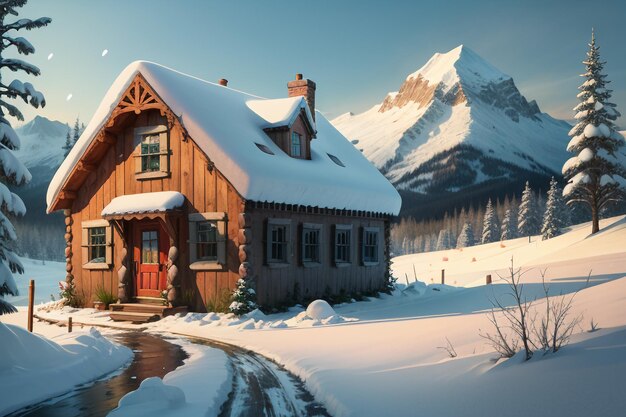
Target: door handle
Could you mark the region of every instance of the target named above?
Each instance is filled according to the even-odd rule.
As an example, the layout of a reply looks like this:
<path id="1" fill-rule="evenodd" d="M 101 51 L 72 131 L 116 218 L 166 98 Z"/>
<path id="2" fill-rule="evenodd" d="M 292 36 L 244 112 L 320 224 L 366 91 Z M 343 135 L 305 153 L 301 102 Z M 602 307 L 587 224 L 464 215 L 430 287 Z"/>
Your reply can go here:
<path id="1" fill-rule="evenodd" d="M 133 270 L 133 275 L 136 275 L 137 274 L 139 270 L 138 266 L 138 262 L 136 261 L 134 261 L 133 264 L 134 272 Z"/>

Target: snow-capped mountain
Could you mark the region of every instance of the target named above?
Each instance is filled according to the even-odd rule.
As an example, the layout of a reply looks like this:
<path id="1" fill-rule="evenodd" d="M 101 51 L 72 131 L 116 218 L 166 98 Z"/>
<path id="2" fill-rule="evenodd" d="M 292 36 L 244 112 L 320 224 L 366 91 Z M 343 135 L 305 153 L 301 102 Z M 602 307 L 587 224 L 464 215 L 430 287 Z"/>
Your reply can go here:
<path id="1" fill-rule="evenodd" d="M 518 182 L 532 176 L 548 177 L 559 174 L 564 161 L 570 156 L 566 150 L 570 125 L 541 112 L 535 101 L 527 101 L 517 88 L 512 78 L 496 68 L 466 46 L 462 45 L 444 54 L 436 54 L 421 68 L 408 76 L 397 92 L 389 93 L 383 101 L 361 114 L 346 113 L 332 121 L 334 125 L 401 190 L 427 194 L 447 193 L 474 188 L 485 188 L 485 184 L 499 184 L 500 188 L 513 181 Z"/>
<path id="2" fill-rule="evenodd" d="M 21 141 L 21 146 L 19 150 L 15 151 L 15 155 L 22 161 L 29 170 L 50 169 L 54 172 L 59 166 L 63 160 L 64 156 L 64 151 L 62 148 L 66 140 L 66 135 L 70 128 L 67 124 L 59 121 L 53 121 L 41 116 L 36 116 L 34 119 L 20 127 L 15 129 Z M 37 178 L 34 174 L 33 181 L 40 182 L 41 178 Z M 51 179 L 47 177 L 47 182 Z"/>

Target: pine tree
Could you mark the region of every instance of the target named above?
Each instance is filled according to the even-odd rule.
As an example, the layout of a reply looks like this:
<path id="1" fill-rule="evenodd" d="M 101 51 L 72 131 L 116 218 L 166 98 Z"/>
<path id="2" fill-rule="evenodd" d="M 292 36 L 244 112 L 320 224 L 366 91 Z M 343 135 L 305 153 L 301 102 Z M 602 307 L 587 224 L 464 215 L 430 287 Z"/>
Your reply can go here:
<path id="1" fill-rule="evenodd" d="M 572 138 L 567 147 L 568 152 L 577 154 L 564 163 L 562 172 L 568 181 L 563 193 L 568 199 L 568 204 L 579 202 L 586 204 L 591 212 L 593 234 L 599 231 L 599 220 L 601 211 L 611 203 L 624 199 L 626 192 L 626 158 L 624 148 L 624 138 L 617 132 L 614 122 L 620 115 L 615 105 L 609 101 L 613 92 L 605 87 L 609 84 L 603 71 L 605 63 L 600 60 L 599 48 L 596 44 L 593 30 L 587 58 L 583 62 L 587 71 L 581 76 L 587 79 L 579 88 L 580 92 L 577 96 L 581 102 L 574 108 L 578 122 L 568 133 Z"/>
<path id="2" fill-rule="evenodd" d="M 77 116 L 73 129 L 73 141 L 72 146 L 74 146 L 77 142 L 80 137 L 81 131 L 81 129 L 79 123 L 79 119 Z"/>
<path id="3" fill-rule="evenodd" d="M 474 235 L 471 223 L 467 222 L 463 226 L 462 230 L 457 240 L 456 248 L 462 248 L 469 247 L 474 245 Z"/>
<path id="4" fill-rule="evenodd" d="M 568 209 L 563 205 L 562 193 L 556 180 L 552 177 L 550 184 L 544 217 L 543 218 L 543 223 L 541 232 L 543 241 L 561 234 L 561 229 L 566 226 L 564 219 L 564 214 L 563 209 Z"/>
<path id="5" fill-rule="evenodd" d="M 2 38 L 0 45 L 0 201 L 0 315 L 16 311 L 14 307 L 2 298 L 6 294 L 18 295 L 13 273 L 23 273 L 23 266 L 11 248 L 17 237 L 14 227 L 6 215 L 24 215 L 26 211 L 23 201 L 8 189 L 7 185 L 20 186 L 30 181 L 31 174 L 12 152 L 20 148 L 20 140 L 7 119 L 7 115 L 23 121 L 23 115 L 17 107 L 5 100 L 20 98 L 26 103 L 36 108 L 46 106 L 43 94 L 35 89 L 31 83 L 14 79 L 9 83 L 1 78 L 1 69 L 8 69 L 13 73 L 21 71 L 28 75 L 37 76 L 41 74 L 39 68 L 20 59 L 7 58 L 4 51 L 13 45 L 22 56 L 34 53 L 35 49 L 29 41 L 22 37 L 14 37 L 12 31 L 29 30 L 46 26 L 51 22 L 51 18 L 43 17 L 35 20 L 21 19 L 8 23 L 4 20 L 10 16 L 18 16 L 17 9 L 25 5 L 28 0 L 3 0 L 0 9 L 0 34 Z"/>
<path id="6" fill-rule="evenodd" d="M 450 249 L 451 248 L 450 235 L 450 231 L 447 229 L 442 229 L 439 233 L 437 241 L 437 246 L 436 246 L 438 251 Z"/>
<path id="7" fill-rule="evenodd" d="M 501 227 L 501 240 L 508 240 L 513 239 L 518 237 L 517 222 L 517 208 L 512 204 L 505 212 Z"/>
<path id="8" fill-rule="evenodd" d="M 73 146 L 72 140 L 71 138 L 70 131 L 69 129 L 66 136 L 66 140 L 64 145 L 62 148 L 64 151 L 64 157 L 67 157 Z"/>
<path id="9" fill-rule="evenodd" d="M 481 244 L 490 243 L 496 241 L 498 237 L 498 230 L 497 221 L 494 209 L 492 203 L 490 198 L 487 204 L 483 221 L 483 227 Z"/>
<path id="10" fill-rule="evenodd" d="M 232 301 L 229 307 L 230 312 L 240 316 L 258 308 L 256 301 L 256 293 L 252 286 L 250 281 L 240 278 L 237 282 L 236 287 L 232 295 Z"/>
<path id="11" fill-rule="evenodd" d="M 539 221 L 534 196 L 528 181 L 527 181 L 523 192 L 518 214 L 518 232 L 519 236 L 531 236 L 539 233 Z"/>

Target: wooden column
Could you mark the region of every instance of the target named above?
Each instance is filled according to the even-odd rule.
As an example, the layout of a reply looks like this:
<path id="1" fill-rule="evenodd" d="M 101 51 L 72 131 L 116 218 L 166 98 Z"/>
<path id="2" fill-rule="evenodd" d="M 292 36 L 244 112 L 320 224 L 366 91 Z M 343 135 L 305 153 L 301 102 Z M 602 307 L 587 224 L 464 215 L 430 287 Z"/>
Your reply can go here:
<path id="1" fill-rule="evenodd" d="M 124 220 L 113 220 L 112 223 L 120 236 L 122 241 L 122 248 L 120 252 L 121 262 L 117 272 L 118 276 L 118 302 L 125 303 L 130 300 L 130 279 L 128 245 L 127 226 L 125 226 Z"/>
<path id="2" fill-rule="evenodd" d="M 178 244 L 178 228 L 179 218 L 166 215 L 164 218 L 164 222 L 169 235 L 170 247 L 168 252 L 167 269 L 167 285 L 166 289 L 167 293 L 167 302 L 170 307 L 175 307 L 180 305 L 181 289 L 180 276 L 178 268 L 176 264 L 179 255 Z"/>
<path id="3" fill-rule="evenodd" d="M 252 237 L 251 218 L 248 213 L 243 212 L 238 215 L 239 228 L 240 227 L 238 234 L 238 244 L 239 242 L 238 252 L 240 264 L 239 269 L 239 275 L 241 279 L 248 280 L 254 282 L 254 276 L 253 259 L 251 243 L 252 243 Z"/>
<path id="4" fill-rule="evenodd" d="M 72 260 L 73 256 L 72 249 L 72 242 L 73 238 L 72 229 L 73 220 L 71 214 L 72 214 L 70 209 L 64 209 L 63 213 L 65 217 L 65 236 L 66 246 L 65 250 L 66 270 L 66 276 L 65 280 L 68 284 L 72 283 L 74 279 L 73 270 Z"/>

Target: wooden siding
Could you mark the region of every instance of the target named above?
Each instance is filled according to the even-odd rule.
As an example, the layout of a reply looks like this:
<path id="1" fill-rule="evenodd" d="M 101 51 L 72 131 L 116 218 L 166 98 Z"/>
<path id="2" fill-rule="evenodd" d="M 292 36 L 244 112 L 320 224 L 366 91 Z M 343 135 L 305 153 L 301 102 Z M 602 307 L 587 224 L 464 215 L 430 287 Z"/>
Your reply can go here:
<path id="1" fill-rule="evenodd" d="M 72 205 L 73 228 L 72 255 L 73 272 L 78 291 L 85 299 L 88 306 L 94 299 L 94 290 L 100 286 L 117 295 L 117 270 L 120 265 L 120 250 L 123 240 L 116 229 L 113 236 L 114 253 L 112 269 L 103 270 L 82 270 L 80 229 L 82 221 L 98 219 L 103 208 L 114 198 L 121 195 L 162 191 L 180 191 L 188 200 L 186 212 L 205 212 L 222 211 L 227 213 L 228 227 L 227 267 L 225 271 L 190 271 L 187 246 L 188 236 L 188 225 L 186 216 L 178 220 L 179 233 L 177 245 L 180 251 L 178 264 L 182 279 L 181 293 L 184 301 L 193 298 L 195 303 L 194 309 L 203 311 L 207 301 L 218 296 L 226 290 L 232 290 L 238 277 L 239 260 L 237 254 L 238 215 L 243 206 L 242 199 L 223 175 L 209 164 L 206 156 L 192 140 L 184 140 L 183 131 L 177 122 L 170 131 L 170 177 L 147 180 L 135 179 L 135 162 L 133 157 L 134 128 L 168 123 L 158 110 L 149 110 L 132 117 L 117 133 L 107 132 L 113 142 L 99 158 L 95 171 L 89 172 L 81 186 L 76 191 L 76 198 Z"/>
<path id="2" fill-rule="evenodd" d="M 299 115 L 292 125 L 291 129 L 273 129 L 266 132 L 278 147 L 283 150 L 286 154 L 291 155 L 291 133 L 296 132 L 302 136 L 302 149 L 304 152 L 302 159 L 311 159 L 310 144 L 312 138 L 308 131 L 307 126 L 304 121 L 302 115 Z"/>
<path id="3" fill-rule="evenodd" d="M 253 270 L 256 277 L 256 287 L 259 304 L 268 306 L 317 298 L 327 295 L 361 293 L 382 289 L 385 283 L 386 265 L 384 254 L 385 219 L 376 218 L 353 217 L 334 215 L 313 214 L 253 208 L 247 211 L 250 215 L 252 227 L 252 236 Z M 268 219 L 290 219 L 290 239 L 291 245 L 289 264 L 276 267 L 268 265 L 264 255 L 267 239 L 266 232 Z M 320 266 L 306 267 L 301 263 L 301 228 L 304 223 L 320 224 L 322 228 L 320 247 L 321 262 Z M 352 224 L 351 251 L 352 261 L 350 266 L 338 267 L 334 265 L 334 228 L 336 224 Z M 361 227 L 379 227 L 379 263 L 374 266 L 363 266 L 361 256 Z"/>

